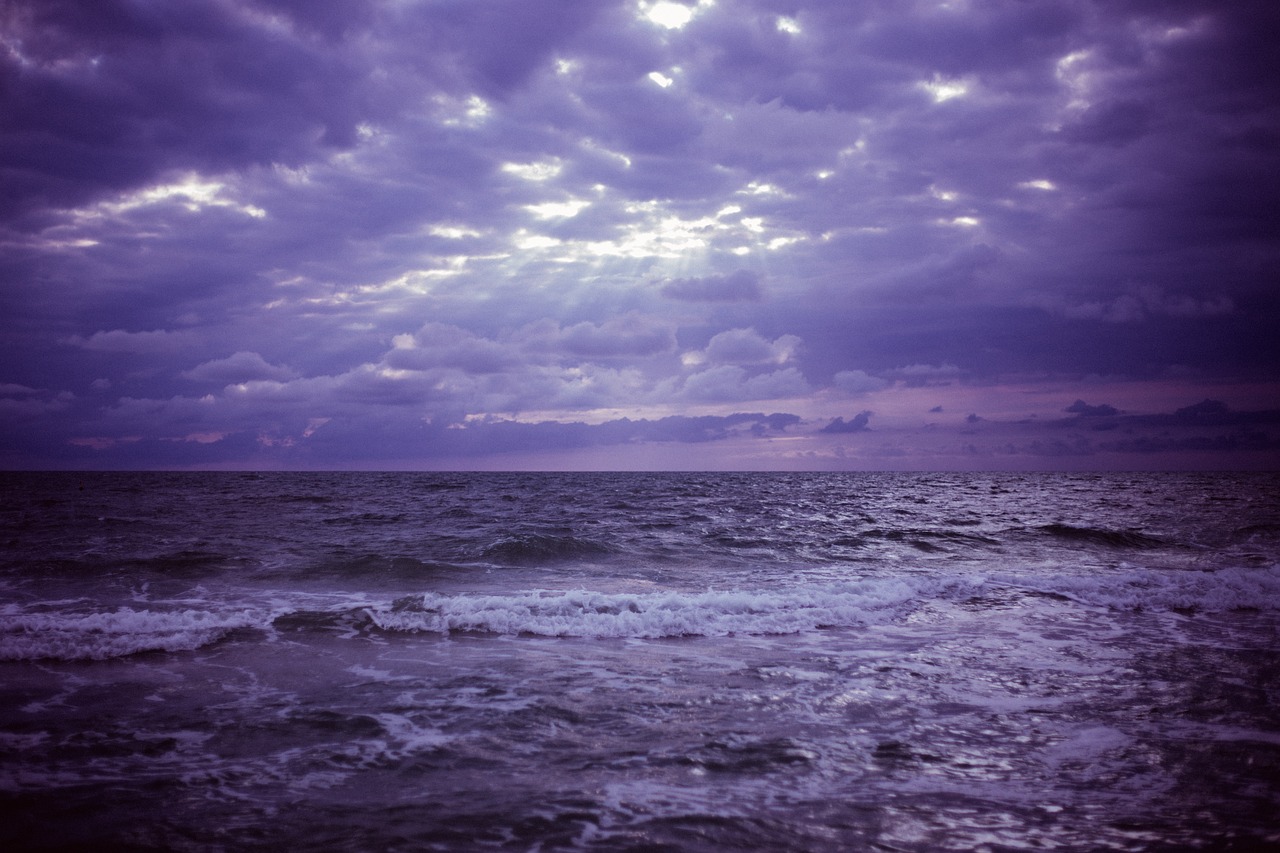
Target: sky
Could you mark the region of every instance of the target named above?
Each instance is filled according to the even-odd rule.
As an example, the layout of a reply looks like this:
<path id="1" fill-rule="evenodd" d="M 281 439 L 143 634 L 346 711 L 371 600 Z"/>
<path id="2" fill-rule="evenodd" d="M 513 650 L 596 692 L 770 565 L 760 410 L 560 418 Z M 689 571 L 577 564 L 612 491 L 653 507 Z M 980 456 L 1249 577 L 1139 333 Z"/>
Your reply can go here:
<path id="1" fill-rule="evenodd" d="M 1280 8 L 1268 0 L 596 0 L 7 0 L 0 8 L 0 468 L 490 469 L 1247 469 L 1280 467 L 1280 70 Z"/>

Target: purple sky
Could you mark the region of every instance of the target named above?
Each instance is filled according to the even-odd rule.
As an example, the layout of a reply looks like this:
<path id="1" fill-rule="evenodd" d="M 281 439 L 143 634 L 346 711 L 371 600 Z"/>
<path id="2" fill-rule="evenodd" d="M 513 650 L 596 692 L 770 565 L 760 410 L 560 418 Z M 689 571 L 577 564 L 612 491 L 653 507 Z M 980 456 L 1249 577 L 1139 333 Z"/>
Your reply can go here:
<path id="1" fill-rule="evenodd" d="M 1280 5 L 1216 0 L 815 0 L 600 0 L 7 0 L 0 16 L 0 467 L 505 468 L 1151 468 L 1280 466 L 1280 88 Z"/>

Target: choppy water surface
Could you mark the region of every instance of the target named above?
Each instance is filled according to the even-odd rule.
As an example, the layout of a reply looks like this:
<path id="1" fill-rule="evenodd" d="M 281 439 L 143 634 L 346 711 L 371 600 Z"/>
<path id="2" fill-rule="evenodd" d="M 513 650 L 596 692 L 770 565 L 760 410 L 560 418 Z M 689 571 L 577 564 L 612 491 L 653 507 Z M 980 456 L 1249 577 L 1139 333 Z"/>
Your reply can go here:
<path id="1" fill-rule="evenodd" d="M 858 850 L 1247 850 L 1280 845 L 1280 478 L 1274 475 L 672 474 L 115 474 L 0 474 L 0 841 L 6 849 L 131 847 L 135 849 Z"/>

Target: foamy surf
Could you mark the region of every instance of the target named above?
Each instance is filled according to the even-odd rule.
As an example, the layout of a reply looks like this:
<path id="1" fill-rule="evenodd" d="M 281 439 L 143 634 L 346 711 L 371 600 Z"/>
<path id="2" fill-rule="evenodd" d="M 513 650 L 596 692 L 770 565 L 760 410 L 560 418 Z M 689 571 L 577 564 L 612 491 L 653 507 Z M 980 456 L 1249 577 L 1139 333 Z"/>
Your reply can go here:
<path id="1" fill-rule="evenodd" d="M 362 609 L 372 624 L 383 631 L 440 633 L 467 632 L 555 637 L 655 639 L 686 636 L 781 635 L 833 628 L 849 628 L 891 622 L 931 601 L 963 602 L 985 595 L 1015 592 L 1048 595 L 1121 610 L 1162 609 L 1212 612 L 1280 608 L 1280 567 L 1261 569 L 1229 569 L 1213 572 L 1122 570 L 1095 576 L 1062 576 L 1046 579 L 1002 573 L 995 576 L 958 576 L 947 579 L 889 579 L 781 590 L 741 590 L 623 594 L 584 590 L 556 591 L 539 590 L 510 595 L 448 595 L 432 593 L 404 597 L 387 606 Z"/>
<path id="2" fill-rule="evenodd" d="M 478 632 L 511 635 L 525 634 L 552 637 L 631 638 L 649 639 L 690 636 L 770 635 L 791 634 L 823 628 L 850 627 L 888 619 L 936 590 L 904 582 L 891 581 L 848 587 L 801 589 L 781 592 L 733 590 L 686 593 L 610 594 L 585 590 L 565 591 L 536 591 L 515 595 L 480 596 L 427 594 L 402 598 L 387 608 L 366 608 L 371 622 L 382 630 L 437 633 Z"/>
<path id="3" fill-rule="evenodd" d="M 62 612 L 44 603 L 38 612 L 24 612 L 11 605 L 0 617 L 0 660 L 102 660 L 149 652 L 190 652 L 216 643 L 238 629 L 258 629 L 266 633 L 320 630 L 354 640 L 371 630 L 387 634 L 408 633 L 639 639 L 783 635 L 893 623 L 932 603 L 966 604 L 991 599 L 1009 601 L 1028 594 L 1118 610 L 1166 610 L 1203 613 L 1280 609 L 1280 565 L 1260 568 L 1229 568 L 1213 571 L 1160 570 L 1125 567 L 1102 572 L 1051 575 L 1002 571 L 992 573 L 871 578 L 843 584 L 806 583 L 786 588 L 624 593 L 589 590 L 531 590 L 501 594 L 419 592 L 387 602 L 354 604 L 344 596 L 326 610 L 310 595 L 289 607 L 287 594 L 276 594 L 271 611 L 208 609 L 179 608 L 148 610 L 127 608 L 85 613 L 81 602 Z"/>
<path id="4" fill-rule="evenodd" d="M 0 616 L 0 660 L 102 660 L 146 652 L 171 652 L 195 650 L 221 639 L 234 629 L 261 626 L 263 617 L 248 612 L 224 613 L 198 610 L 154 611 L 121 608 L 113 611 L 90 613 L 7 613 Z"/>

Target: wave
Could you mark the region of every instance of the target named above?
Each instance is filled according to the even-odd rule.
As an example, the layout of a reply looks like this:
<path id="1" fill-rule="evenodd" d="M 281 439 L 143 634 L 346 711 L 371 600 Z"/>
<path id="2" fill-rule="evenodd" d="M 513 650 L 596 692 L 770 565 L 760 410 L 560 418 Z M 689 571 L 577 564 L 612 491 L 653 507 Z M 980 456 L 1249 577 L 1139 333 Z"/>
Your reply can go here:
<path id="1" fill-rule="evenodd" d="M 395 525 L 403 523 L 407 517 L 403 514 L 393 514 L 373 512 L 365 512 L 346 515 L 329 517 L 321 519 L 321 523 L 334 526 L 341 526 L 358 527 L 374 525 Z"/>
<path id="2" fill-rule="evenodd" d="M 1211 571 L 1165 570 L 1128 566 L 1101 572 L 1070 574 L 981 572 L 940 575 L 913 574 L 778 588 L 625 593 L 578 590 L 526 590 L 500 594 L 418 592 L 382 604 L 362 596 L 328 607 L 283 593 L 266 608 L 141 610 L 126 608 L 86 614 L 82 601 L 45 603 L 28 612 L 11 605 L 0 612 L 0 661 L 103 660 L 150 652 L 188 652 L 233 637 L 272 640 L 323 633 L 344 641 L 376 634 L 483 634 L 513 636 L 644 639 L 783 635 L 897 623 L 926 606 L 947 603 L 1004 609 L 1050 602 L 1125 611 L 1162 610 L 1180 612 L 1280 611 L 1280 565 L 1265 567 L 1232 567 Z"/>
<path id="3" fill-rule="evenodd" d="M 614 553 L 614 548 L 594 540 L 567 535 L 536 533 L 521 533 L 503 537 L 485 548 L 480 552 L 483 559 L 503 564 L 516 565 L 536 565 L 584 558 L 608 556 Z"/>
<path id="4" fill-rule="evenodd" d="M 424 577 L 435 573 L 456 570 L 457 565 L 423 561 L 414 557 L 367 552 L 363 553 L 336 553 L 327 557 L 324 561 L 307 567 L 304 574 L 311 577 L 323 577 L 334 576 L 351 579 L 365 579 L 378 577 L 411 579 Z"/>
<path id="5" fill-rule="evenodd" d="M 1258 541 L 1267 541 L 1280 538 L 1280 523 L 1258 523 L 1239 528 L 1234 531 L 1234 539 L 1247 542 Z"/>
<path id="6" fill-rule="evenodd" d="M 975 602 L 995 593 L 1013 591 L 1055 601 L 1068 601 L 1126 611 L 1150 609 L 1189 612 L 1222 612 L 1246 610 L 1280 610 L 1280 565 L 1267 568 L 1230 568 L 1213 571 L 1171 571 L 1133 568 L 1093 575 L 1031 576 L 1001 573 L 939 578 L 870 579 L 851 584 L 821 585 L 784 590 L 742 590 L 698 592 L 606 593 L 585 590 L 528 592 L 506 595 L 446 595 L 430 593 L 405 597 L 388 606 L 360 608 L 372 627 L 388 632 L 479 633 L 557 637 L 630 638 L 793 634 L 832 628 L 850 628 L 892 622 L 932 600 Z"/>
<path id="7" fill-rule="evenodd" d="M 1114 548 L 1139 549 L 1149 549 L 1165 547 L 1168 543 L 1157 537 L 1131 530 L 1114 530 L 1103 528 L 1081 527 L 1058 523 L 1041 526 L 1038 530 L 1055 538 L 1071 541 L 1104 546 Z"/>
<path id="8" fill-rule="evenodd" d="M 1222 612 L 1246 610 L 1272 611 L 1280 610 L 1280 566 L 1273 565 L 1268 567 L 1250 568 L 1233 567 L 1210 571 L 1160 570 L 1125 568 L 1099 576 L 1053 577 L 1051 585 L 1036 583 L 1034 578 L 992 576 L 992 582 L 1006 581 L 1043 594 L 1063 596 L 1081 603 L 1121 610 L 1169 610 L 1187 612 Z"/>
<path id="9" fill-rule="evenodd" d="M 960 548 L 990 549 L 1000 547 L 1002 543 L 998 540 L 988 536 L 945 529 L 913 528 L 893 529 L 873 528 L 850 535 L 838 537 L 834 543 L 846 547 L 859 547 L 877 541 L 904 543 L 920 551 L 933 552 L 948 550 L 942 546 L 954 546 Z"/>
<path id="10" fill-rule="evenodd" d="M 111 612 L 81 613 L 44 613 L 12 612 L 0 614 L 0 661 L 37 660 L 103 660 L 152 651 L 168 652 L 191 651 L 218 641 L 237 629 L 261 627 L 263 618 L 248 611 L 221 613 L 200 610 L 150 611 L 122 608 Z"/>
<path id="11" fill-rule="evenodd" d="M 559 637 L 630 638 L 792 634 L 824 628 L 854 627 L 887 620 L 922 599 L 946 593 L 946 588 L 970 585 L 964 580 L 941 581 L 873 580 L 855 585 L 775 591 L 710 591 L 699 593 L 667 592 L 635 594 L 587 591 L 536 591 L 512 595 L 454 596 L 430 593 L 402 598 L 386 608 L 366 608 L 372 624 L 385 631 L 442 633 L 465 632 Z"/>

